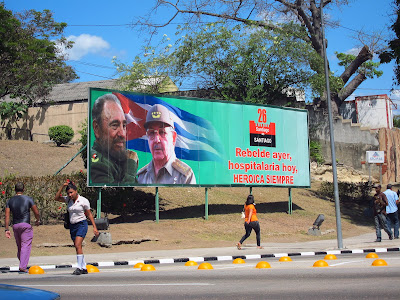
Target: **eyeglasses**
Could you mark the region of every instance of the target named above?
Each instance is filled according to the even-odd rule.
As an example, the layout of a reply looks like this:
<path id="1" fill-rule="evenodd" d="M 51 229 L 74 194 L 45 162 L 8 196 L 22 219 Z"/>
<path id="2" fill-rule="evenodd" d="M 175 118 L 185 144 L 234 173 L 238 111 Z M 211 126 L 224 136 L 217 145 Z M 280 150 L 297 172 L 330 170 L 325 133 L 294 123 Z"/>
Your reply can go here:
<path id="1" fill-rule="evenodd" d="M 154 139 L 156 136 L 157 133 L 161 138 L 165 138 L 166 134 L 167 136 L 168 130 L 165 128 L 161 128 L 157 130 L 155 129 L 148 129 L 146 133 L 147 135 L 150 139 Z"/>

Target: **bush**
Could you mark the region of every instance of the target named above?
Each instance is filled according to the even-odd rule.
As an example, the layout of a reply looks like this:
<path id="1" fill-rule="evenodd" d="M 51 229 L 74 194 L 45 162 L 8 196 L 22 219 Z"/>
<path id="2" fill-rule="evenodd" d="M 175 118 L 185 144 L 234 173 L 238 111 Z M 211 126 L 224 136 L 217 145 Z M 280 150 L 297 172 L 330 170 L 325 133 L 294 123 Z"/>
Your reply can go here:
<path id="1" fill-rule="evenodd" d="M 315 141 L 311 140 L 313 141 L 310 141 L 310 157 L 311 161 L 314 161 L 320 164 L 324 163 L 324 158 L 323 158 L 321 149 L 322 149 L 321 145 L 319 142 Z"/>
<path id="2" fill-rule="evenodd" d="M 4 214 L 6 202 L 8 199 L 15 195 L 14 189 L 16 182 L 23 182 L 25 185 L 25 194 L 33 198 L 38 208 L 43 224 L 63 223 L 63 213 L 66 212 L 66 205 L 60 202 L 54 200 L 55 194 L 63 183 L 68 179 L 72 180 L 78 189 L 78 193 L 89 200 L 93 211 L 93 215 L 96 215 L 98 192 L 98 188 L 91 188 L 87 187 L 87 174 L 83 171 L 67 175 L 53 175 L 38 177 L 16 177 L 12 175 L 0 178 L 0 222 L 4 222 Z M 102 212 L 107 213 L 127 215 L 153 212 L 155 207 L 154 194 L 141 191 L 133 188 L 123 187 L 119 188 L 102 188 Z M 62 194 L 65 195 L 65 190 Z"/>
<path id="3" fill-rule="evenodd" d="M 52 140 L 56 143 L 58 147 L 62 145 L 62 144 L 66 144 L 71 141 L 74 136 L 74 132 L 71 127 L 70 127 L 66 125 L 60 125 L 56 126 L 50 127 L 48 133 L 51 140 Z"/>
<path id="4" fill-rule="evenodd" d="M 367 204 L 371 197 L 370 195 L 372 190 L 372 186 L 368 182 L 350 183 L 342 182 L 338 182 L 338 190 L 341 203 L 342 202 L 363 202 Z M 333 183 L 329 182 L 322 182 L 319 189 L 319 192 L 321 196 L 331 199 L 333 199 L 334 192 Z"/>

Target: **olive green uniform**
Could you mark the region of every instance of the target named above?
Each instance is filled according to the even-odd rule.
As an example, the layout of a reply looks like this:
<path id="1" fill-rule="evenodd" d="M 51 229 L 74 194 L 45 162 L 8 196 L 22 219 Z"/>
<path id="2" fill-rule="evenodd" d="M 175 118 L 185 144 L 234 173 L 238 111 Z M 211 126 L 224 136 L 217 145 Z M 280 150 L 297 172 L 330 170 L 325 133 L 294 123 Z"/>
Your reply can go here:
<path id="1" fill-rule="evenodd" d="M 193 172 L 191 168 L 185 163 L 175 157 L 175 156 L 170 158 L 166 165 L 159 170 L 157 177 L 155 177 L 155 173 L 153 164 L 153 160 L 148 164 L 142 168 L 138 172 L 138 182 L 142 184 L 196 184 L 196 180 Z"/>
<path id="2" fill-rule="evenodd" d="M 126 160 L 119 161 L 109 156 L 101 147 L 97 142 L 94 142 L 93 148 L 91 150 L 90 157 L 91 161 L 90 168 L 91 183 L 113 184 L 130 184 L 137 183 L 137 179 L 138 157 L 136 152 L 130 150 L 126 150 L 127 156 Z"/>

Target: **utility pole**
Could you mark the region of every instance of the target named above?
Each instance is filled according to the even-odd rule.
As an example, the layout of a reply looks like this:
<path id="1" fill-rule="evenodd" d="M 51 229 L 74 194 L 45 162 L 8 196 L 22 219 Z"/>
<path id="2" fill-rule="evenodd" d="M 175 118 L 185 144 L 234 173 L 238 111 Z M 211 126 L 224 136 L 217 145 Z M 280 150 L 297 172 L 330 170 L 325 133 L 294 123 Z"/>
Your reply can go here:
<path id="1" fill-rule="evenodd" d="M 324 29 L 323 6 L 324 0 L 321 0 L 320 4 L 321 8 L 321 25 L 323 46 L 324 56 L 325 78 L 326 82 L 327 102 L 329 123 L 330 140 L 332 163 L 333 182 L 336 217 L 337 234 L 337 238 L 338 248 L 341 249 L 343 248 L 342 234 L 341 219 L 340 206 L 338 189 L 336 157 L 335 150 L 334 133 L 332 113 L 330 92 L 329 75 L 328 65 L 326 51 L 325 33 Z"/>

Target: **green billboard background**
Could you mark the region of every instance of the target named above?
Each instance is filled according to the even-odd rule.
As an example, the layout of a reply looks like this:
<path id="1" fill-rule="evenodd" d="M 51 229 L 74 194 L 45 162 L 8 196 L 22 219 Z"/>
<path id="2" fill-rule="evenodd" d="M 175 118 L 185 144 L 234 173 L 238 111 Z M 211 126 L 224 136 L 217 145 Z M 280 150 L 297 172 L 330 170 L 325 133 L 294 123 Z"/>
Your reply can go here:
<path id="1" fill-rule="evenodd" d="M 89 89 L 88 147 L 92 147 L 95 140 L 95 136 L 93 131 L 92 108 L 96 99 L 105 94 L 114 93 L 130 103 L 139 104 L 143 119 L 143 114 L 156 103 L 167 105 L 175 118 L 182 120 L 191 131 L 188 135 L 192 138 L 189 146 L 184 142 L 189 140 L 182 137 L 179 148 L 177 143 L 175 152 L 178 158 L 192 169 L 197 182 L 193 186 L 271 186 L 294 187 L 310 187 L 310 181 L 308 123 L 308 114 L 306 110 L 258 105 L 243 103 L 190 98 L 170 97 L 142 94 L 100 89 Z M 152 161 L 152 154 L 143 148 L 146 143 L 146 136 L 132 139 L 127 135 L 127 148 L 137 153 L 139 161 L 138 171 Z M 122 182 L 91 182 L 91 167 L 93 163 L 92 151 L 88 150 L 88 186 L 181 186 L 186 184 L 173 184 Z M 186 120 L 185 114 L 193 117 L 192 122 Z M 129 118 L 128 112 L 124 109 L 125 115 Z M 130 116 L 136 116 L 134 111 Z M 195 151 L 199 147 L 199 154 Z M 133 124 L 128 125 L 131 129 Z M 184 143 L 186 148 L 182 147 Z"/>

